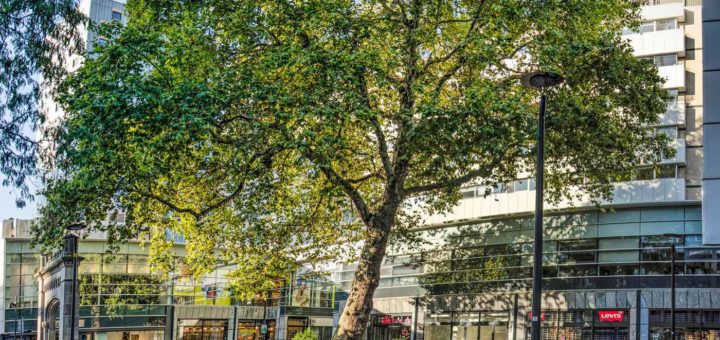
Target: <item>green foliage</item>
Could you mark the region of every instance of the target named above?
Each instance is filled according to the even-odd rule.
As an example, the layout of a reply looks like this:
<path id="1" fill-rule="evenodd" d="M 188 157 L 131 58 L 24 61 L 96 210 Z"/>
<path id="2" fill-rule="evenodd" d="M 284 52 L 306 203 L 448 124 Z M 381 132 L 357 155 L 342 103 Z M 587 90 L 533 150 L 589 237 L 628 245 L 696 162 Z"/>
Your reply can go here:
<path id="1" fill-rule="evenodd" d="M 301 332 L 296 333 L 292 338 L 292 340 L 317 340 L 318 338 L 317 334 L 310 328 L 307 328 Z"/>
<path id="2" fill-rule="evenodd" d="M 21 207 L 33 196 L 26 184 L 26 179 L 36 174 L 37 148 L 42 146 L 29 134 L 45 119 L 38 107 L 41 91 L 41 82 L 45 83 L 46 94 L 54 95 L 54 86 L 66 73 L 63 63 L 65 56 L 64 52 L 81 52 L 82 47 L 75 28 L 84 22 L 84 17 L 76 10 L 76 0 L 0 0 L 0 100 L 0 172 L 6 176 L 2 183 L 3 186 L 12 186 L 19 189 L 16 204 Z"/>
<path id="3" fill-rule="evenodd" d="M 127 27 L 105 27 L 102 35 L 114 38 L 64 84 L 60 99 L 69 115 L 59 140 L 57 165 L 64 175 L 47 183 L 41 223 L 35 229 L 38 242 L 51 248 L 61 233 L 58 227 L 83 217 L 93 229 L 107 230 L 114 241 L 139 236 L 149 240 L 155 268 L 171 270 L 172 248 L 165 235 L 168 229 L 185 236 L 188 262 L 197 274 L 209 270 L 220 261 L 240 265 L 232 275 L 235 289 L 248 295 L 274 287 L 275 280 L 299 265 L 359 256 L 362 263 L 382 261 L 389 236 L 409 236 L 423 213 L 443 212 L 459 200 L 458 187 L 471 181 L 489 185 L 510 181 L 522 172 L 534 172 L 535 125 L 538 93 L 522 87 L 517 80 L 525 71 L 541 69 L 562 73 L 568 81 L 549 92 L 546 162 L 549 200 L 572 198 L 574 185 L 598 200 L 610 196 L 612 184 L 641 162 L 651 164 L 672 153 L 665 136 L 655 135 L 645 127 L 656 122 L 668 99 L 653 64 L 633 57 L 629 46 L 618 37 L 621 27 L 637 25 L 640 0 L 476 0 L 444 2 L 331 0 L 292 2 L 264 1 L 134 1 L 128 2 L 129 20 Z M 104 222 L 108 212 L 125 211 L 125 224 Z M 377 282 L 377 272 L 369 270 L 359 278 Z"/>

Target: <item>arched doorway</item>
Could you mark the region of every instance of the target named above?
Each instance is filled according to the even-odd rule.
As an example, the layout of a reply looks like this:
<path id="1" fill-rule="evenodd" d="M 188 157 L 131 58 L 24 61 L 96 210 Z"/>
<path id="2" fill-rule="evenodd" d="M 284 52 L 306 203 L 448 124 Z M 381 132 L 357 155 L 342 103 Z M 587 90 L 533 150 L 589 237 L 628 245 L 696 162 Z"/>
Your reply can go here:
<path id="1" fill-rule="evenodd" d="M 60 316 L 60 302 L 56 297 L 47 305 L 45 318 L 46 326 L 46 338 L 42 340 L 59 340 Z"/>

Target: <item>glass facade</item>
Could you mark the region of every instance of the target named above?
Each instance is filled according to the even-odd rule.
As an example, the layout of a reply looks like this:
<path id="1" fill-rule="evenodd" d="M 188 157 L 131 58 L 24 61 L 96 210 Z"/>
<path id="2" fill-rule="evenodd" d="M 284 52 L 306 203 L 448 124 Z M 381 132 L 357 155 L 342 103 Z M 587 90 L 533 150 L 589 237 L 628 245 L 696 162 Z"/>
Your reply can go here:
<path id="1" fill-rule="evenodd" d="M 163 338 L 168 329 L 172 329 L 177 339 L 193 339 L 204 340 L 227 339 L 234 336 L 239 340 L 274 339 L 278 333 L 277 322 L 279 314 L 264 320 L 265 315 L 254 314 L 254 319 L 244 319 L 238 314 L 237 330 L 231 316 L 222 320 L 213 319 L 211 314 L 194 319 L 177 319 L 174 324 L 169 324 L 172 307 L 196 305 L 224 307 L 239 306 L 287 307 L 311 316 L 317 313 L 331 316 L 335 291 L 334 283 L 316 274 L 289 274 L 287 279 L 278 280 L 277 288 L 250 300 L 238 300 L 229 286 L 227 276 L 234 266 L 222 266 L 201 277 L 193 277 L 190 270 L 178 257 L 176 271 L 166 278 L 151 272 L 146 251 L 135 243 L 121 246 L 119 252 L 109 253 L 105 241 L 80 241 L 79 256 L 83 258 L 79 265 L 79 283 L 80 297 L 79 320 L 80 332 L 83 339 L 155 340 Z M 34 339 L 37 330 L 38 308 L 38 284 L 35 277 L 40 265 L 40 256 L 27 239 L 5 239 L 4 311 L 3 332 L 5 336 L 18 337 L 22 334 Z M 325 338 L 331 338 L 331 327 L 317 327 L 308 323 L 308 317 L 288 318 L 286 334 L 294 333 L 313 326 Z M 120 328 L 134 331 L 114 331 Z M 178 246 L 178 254 L 183 252 Z"/>
<path id="2" fill-rule="evenodd" d="M 720 247 L 708 247 L 701 244 L 699 207 L 667 207 L 617 210 L 613 212 L 589 212 L 548 216 L 545 221 L 543 273 L 548 288 L 562 289 L 582 278 L 585 288 L 629 288 L 634 286 L 633 282 L 650 282 L 642 277 L 666 276 L 671 272 L 672 246 L 675 246 L 676 274 L 687 277 L 719 274 L 720 267 Z M 434 232 L 445 240 L 441 245 L 415 256 L 424 260 L 414 265 L 418 274 L 411 278 L 406 276 L 384 277 L 381 285 L 401 279 L 407 282 L 416 281 L 431 294 L 453 294 L 495 291 L 529 290 L 532 271 L 532 218 L 517 218 L 457 226 Z M 635 276 L 622 286 L 604 287 L 603 277 Z M 667 286 L 666 280 L 655 280 L 657 288 Z M 663 236 L 667 233 L 679 233 L 679 237 Z"/>
<path id="3" fill-rule="evenodd" d="M 40 261 L 40 256 L 35 249 L 31 247 L 26 243 L 19 243 L 10 242 L 6 243 L 4 286 L 4 299 L 3 303 L 5 310 L 4 327 L 6 333 L 19 333 L 34 332 L 37 326 L 36 322 L 38 309 L 38 286 L 33 276 L 37 271 Z"/>
<path id="4" fill-rule="evenodd" d="M 508 333 L 510 317 L 510 311 L 459 311 L 455 312 L 433 313 L 426 315 L 425 319 L 424 332 L 425 339 L 470 340 L 503 340 L 508 338 Z"/>
<path id="5" fill-rule="evenodd" d="M 720 312 L 720 308 L 697 309 L 698 313 L 686 311 L 698 321 L 682 321 L 684 308 L 710 304 L 710 289 L 720 286 L 720 246 L 702 246 L 700 206 L 683 206 L 647 207 L 559 213 L 546 215 L 543 266 L 543 289 L 557 306 L 543 311 L 542 339 L 562 340 L 589 339 L 625 340 L 631 337 L 631 306 L 636 304 L 637 292 L 641 292 L 643 304 L 647 304 L 651 339 L 666 339 L 670 324 L 659 317 L 669 304 L 671 264 L 674 259 L 677 287 L 685 292 L 678 300 L 678 331 L 687 339 L 714 339 L 720 327 L 713 321 Z M 499 304 L 492 301 L 497 297 L 528 293 L 531 287 L 533 239 L 533 217 L 491 218 L 480 222 L 451 225 L 422 231 L 424 240 L 433 245 L 407 247 L 389 256 L 381 268 L 380 292 L 385 300 L 390 296 L 406 296 L 395 306 L 385 304 L 386 308 L 377 310 L 368 333 L 368 339 L 404 339 L 403 328 L 416 333 L 416 339 L 442 340 L 477 339 L 529 339 L 529 296 L 521 297 L 519 307 L 506 298 Z M 383 313 L 410 309 L 415 295 L 421 300 L 420 315 L 403 325 L 398 323 L 382 324 Z M 334 276 L 340 288 L 347 289 L 354 275 L 355 265 L 343 265 Z M 518 308 L 517 333 L 512 332 L 513 308 Z M 477 309 L 495 304 L 495 309 Z"/>
<path id="6" fill-rule="evenodd" d="M 205 320 L 194 319 L 190 320 L 178 320 L 177 331 L 177 340 L 225 340 L 228 329 L 228 322 L 225 320 Z"/>

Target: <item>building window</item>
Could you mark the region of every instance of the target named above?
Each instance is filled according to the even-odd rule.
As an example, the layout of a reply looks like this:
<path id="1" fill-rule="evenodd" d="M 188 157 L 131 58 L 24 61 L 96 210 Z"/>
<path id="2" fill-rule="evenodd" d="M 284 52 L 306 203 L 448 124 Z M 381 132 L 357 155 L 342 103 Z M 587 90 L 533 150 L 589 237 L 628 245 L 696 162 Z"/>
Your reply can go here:
<path id="1" fill-rule="evenodd" d="M 676 19 L 661 19 L 663 20 L 651 21 L 645 21 L 640 24 L 639 28 L 635 31 L 627 28 L 623 29 L 622 34 L 625 35 L 640 33 L 648 33 L 658 31 L 670 30 L 678 28 L 677 21 Z"/>
<path id="2" fill-rule="evenodd" d="M 596 252 L 597 246 L 596 239 L 580 239 L 582 240 L 562 241 L 558 241 L 558 263 L 564 264 L 587 263 L 592 263 L 596 262 Z"/>
<path id="3" fill-rule="evenodd" d="M 661 55 L 655 56 L 655 64 L 659 67 L 676 65 L 677 63 L 677 54 L 670 54 L 666 55 Z"/>
<path id="4" fill-rule="evenodd" d="M 650 21 L 646 21 L 648 22 L 642 22 L 639 28 L 639 33 L 646 33 L 653 32 L 655 27 L 654 22 Z"/>
<path id="5" fill-rule="evenodd" d="M 461 190 L 462 199 L 467 199 L 476 197 L 475 196 L 475 189 L 473 188 L 474 189 L 465 190 Z"/>
<path id="6" fill-rule="evenodd" d="M 640 59 L 647 60 L 654 63 L 657 67 L 669 66 L 676 65 L 678 61 L 677 58 L 677 54 L 668 54 L 664 55 L 660 55 L 648 57 L 644 57 Z"/>
<path id="7" fill-rule="evenodd" d="M 656 178 L 676 178 L 677 166 L 673 164 L 674 165 L 663 165 L 658 167 L 655 172 L 656 176 Z"/>
<path id="8" fill-rule="evenodd" d="M 655 130 L 656 134 L 661 134 L 661 133 L 666 135 L 670 138 L 673 139 L 677 138 L 677 127 L 673 126 L 669 126 L 671 127 L 666 127 L 656 128 Z"/>
<path id="9" fill-rule="evenodd" d="M 660 31 L 667 30 L 676 29 L 677 27 L 677 23 L 676 19 L 663 19 L 665 20 L 660 20 L 656 21 L 656 31 Z"/>
<path id="10" fill-rule="evenodd" d="M 115 21 L 121 21 L 122 19 L 122 14 L 118 11 L 113 10 L 112 12 L 111 19 Z"/>
<path id="11" fill-rule="evenodd" d="M 523 191 L 534 190 L 536 189 L 535 179 L 529 178 L 524 178 L 526 179 L 521 179 L 513 181 L 513 192 Z"/>
<path id="12" fill-rule="evenodd" d="M 636 169 L 635 172 L 634 180 L 647 180 L 673 178 L 677 178 L 677 165 L 673 164 L 666 165 L 662 165 L 655 167 L 645 167 Z"/>

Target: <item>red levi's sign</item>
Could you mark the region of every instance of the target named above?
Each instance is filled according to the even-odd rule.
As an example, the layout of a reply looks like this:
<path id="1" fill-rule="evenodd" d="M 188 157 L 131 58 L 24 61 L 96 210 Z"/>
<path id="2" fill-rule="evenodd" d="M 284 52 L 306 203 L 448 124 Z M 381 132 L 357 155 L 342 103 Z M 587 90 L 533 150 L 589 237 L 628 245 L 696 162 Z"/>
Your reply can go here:
<path id="1" fill-rule="evenodd" d="M 604 322 L 622 322 L 624 318 L 624 311 L 598 311 L 599 321 Z"/>
<path id="2" fill-rule="evenodd" d="M 545 321 L 546 317 L 545 313 L 543 311 L 540 315 L 540 319 L 541 321 Z M 528 312 L 528 320 L 532 320 L 532 312 Z"/>

